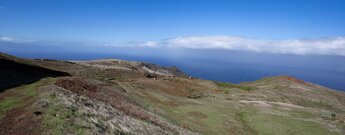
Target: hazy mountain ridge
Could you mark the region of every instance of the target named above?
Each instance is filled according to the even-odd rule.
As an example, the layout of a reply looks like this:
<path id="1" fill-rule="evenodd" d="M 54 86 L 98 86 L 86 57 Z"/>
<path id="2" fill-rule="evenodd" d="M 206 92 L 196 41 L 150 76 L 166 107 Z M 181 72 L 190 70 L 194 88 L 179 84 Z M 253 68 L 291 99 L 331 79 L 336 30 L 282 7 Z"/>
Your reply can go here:
<path id="1" fill-rule="evenodd" d="M 175 67 L 168 68 L 145 63 L 112 59 L 89 61 L 61 61 L 40 59 L 28 60 L 2 55 L 1 60 L 14 62 L 19 60 L 26 63 L 14 66 L 25 66 L 29 64 L 52 71 L 69 73 L 71 77 L 44 76 L 41 80 L 28 85 L 12 88 L 1 93 L 0 98 L 1 119 L 0 128 L 0 134 L 132 134 L 323 134 L 345 134 L 345 92 L 333 90 L 287 76 L 282 76 L 266 78 L 257 81 L 238 84 L 215 82 L 206 80 L 190 78 Z M 1 76 L 8 74 L 8 70 L 2 70 Z M 13 80 L 6 79 L 5 84 Z M 35 69 L 35 73 L 43 71 Z M 13 68 L 17 71 L 21 69 Z"/>

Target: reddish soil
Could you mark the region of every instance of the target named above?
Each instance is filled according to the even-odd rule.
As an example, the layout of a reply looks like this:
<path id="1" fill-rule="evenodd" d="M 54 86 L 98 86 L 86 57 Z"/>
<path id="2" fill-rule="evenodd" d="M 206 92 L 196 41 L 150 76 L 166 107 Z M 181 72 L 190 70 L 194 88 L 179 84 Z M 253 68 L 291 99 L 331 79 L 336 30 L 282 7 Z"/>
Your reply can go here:
<path id="1" fill-rule="evenodd" d="M 28 110 L 27 108 L 33 104 L 34 100 L 34 99 L 29 97 L 22 100 L 27 102 L 25 102 L 25 104 L 10 110 L 6 112 L 5 118 L 1 121 L 0 126 L 0 134 L 3 135 L 34 135 L 38 133 L 40 129 L 40 114 L 36 114 Z M 3 95 L 1 96 L 5 95 L 7 94 L 1 94 Z"/>
<path id="2" fill-rule="evenodd" d="M 204 114 L 200 112 L 197 111 L 193 111 L 188 113 L 189 115 L 199 119 L 207 118 L 208 117 Z"/>
<path id="3" fill-rule="evenodd" d="M 287 76 L 285 76 L 280 79 L 291 81 L 289 82 L 294 82 L 294 83 L 307 85 L 308 84 L 304 81 L 297 79 L 293 77 Z"/>
<path id="4" fill-rule="evenodd" d="M 86 95 L 92 98 L 96 98 L 97 94 L 101 92 L 101 91 L 97 85 L 90 84 L 85 82 L 80 79 L 60 79 L 55 82 L 55 85 L 59 86 L 72 91 L 78 94 L 79 95 Z"/>
<path id="5" fill-rule="evenodd" d="M 211 91 L 213 94 L 223 94 L 224 92 L 224 90 L 215 90 Z"/>
<path id="6" fill-rule="evenodd" d="M 93 99 L 110 104 L 110 105 L 126 114 L 142 120 L 149 121 L 154 124 L 161 127 L 161 128 L 166 129 L 171 131 L 175 130 L 166 123 L 167 122 L 162 121 L 158 118 L 150 114 L 145 110 L 135 105 L 135 102 L 132 101 L 128 98 L 121 92 L 120 91 L 122 90 L 117 90 L 112 87 L 109 87 L 92 84 L 92 82 L 78 78 L 63 78 L 56 81 L 55 85 L 59 86 L 76 93 L 76 94 L 86 96 Z"/>

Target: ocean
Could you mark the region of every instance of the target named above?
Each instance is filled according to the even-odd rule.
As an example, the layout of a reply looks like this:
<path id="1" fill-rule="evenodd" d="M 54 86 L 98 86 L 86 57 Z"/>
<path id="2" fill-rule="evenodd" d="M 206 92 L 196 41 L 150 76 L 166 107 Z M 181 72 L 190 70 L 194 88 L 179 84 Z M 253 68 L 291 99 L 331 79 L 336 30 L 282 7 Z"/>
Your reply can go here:
<path id="1" fill-rule="evenodd" d="M 116 50 L 101 52 L 102 51 L 94 52 L 90 51 L 76 52 L 71 51 L 51 52 L 21 52 L 16 51 L 6 52 L 20 57 L 29 58 L 44 58 L 64 60 L 87 60 L 109 58 L 115 58 L 127 60 L 140 61 L 158 64 L 164 66 L 176 66 L 188 75 L 199 78 L 217 81 L 237 83 L 248 81 L 253 81 L 265 77 L 281 75 L 288 75 L 310 82 L 334 89 L 345 91 L 345 57 L 339 56 L 307 55 L 275 54 L 258 53 L 222 50 L 204 50 L 182 49 L 128 49 L 124 51 L 120 49 Z"/>

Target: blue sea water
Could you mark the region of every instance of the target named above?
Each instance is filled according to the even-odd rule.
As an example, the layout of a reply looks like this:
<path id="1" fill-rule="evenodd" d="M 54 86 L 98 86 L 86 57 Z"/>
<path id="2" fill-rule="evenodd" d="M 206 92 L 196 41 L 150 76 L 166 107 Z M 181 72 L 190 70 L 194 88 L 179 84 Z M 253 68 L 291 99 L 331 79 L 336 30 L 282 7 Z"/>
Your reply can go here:
<path id="1" fill-rule="evenodd" d="M 190 76 L 217 81 L 222 81 L 226 82 L 239 83 L 245 81 L 253 81 L 264 77 L 280 75 L 287 75 L 334 89 L 345 91 L 345 57 L 335 56 L 300 55 L 267 54 L 231 51 L 219 50 L 174 50 L 175 52 L 171 50 L 133 50 L 125 52 L 118 51 L 102 53 L 98 52 L 51 52 L 47 53 L 41 52 L 9 52 L 9 53 L 20 57 L 31 58 L 44 58 L 66 60 L 87 60 L 107 58 L 117 58 L 127 60 L 141 61 L 153 63 L 165 66 L 175 66 L 177 67 Z"/>

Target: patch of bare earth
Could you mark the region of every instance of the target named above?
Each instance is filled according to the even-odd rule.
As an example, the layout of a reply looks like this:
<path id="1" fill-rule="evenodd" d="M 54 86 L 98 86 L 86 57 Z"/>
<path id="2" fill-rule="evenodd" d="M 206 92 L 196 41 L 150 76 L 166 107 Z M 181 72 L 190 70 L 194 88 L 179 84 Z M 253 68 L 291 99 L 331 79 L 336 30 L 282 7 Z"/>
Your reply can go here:
<path id="1" fill-rule="evenodd" d="M 33 97 L 23 97 L 22 101 L 25 101 L 17 107 L 11 109 L 6 112 L 4 117 L 0 123 L 0 134 L 3 135 L 33 135 L 38 134 L 41 121 L 40 120 L 40 114 L 36 114 L 28 108 L 37 100 Z M 3 99 L 4 97 L 11 96 L 18 96 L 18 98 L 23 95 L 16 95 L 15 93 L 11 92 L 5 92 L 1 94 L 0 99 Z"/>
<path id="2" fill-rule="evenodd" d="M 137 106 L 135 102 L 131 101 L 123 92 L 119 92 L 123 90 L 117 90 L 112 87 L 110 87 L 98 85 L 94 83 L 90 80 L 86 80 L 81 78 L 75 78 L 77 77 L 73 78 L 66 78 L 60 79 L 54 84 L 56 85 L 80 95 L 108 104 L 113 107 L 117 109 L 125 114 L 141 120 L 146 121 L 160 127 L 161 128 L 175 133 L 176 134 L 181 134 L 183 130 L 182 130 L 175 126 L 163 120 L 159 117 Z"/>
<path id="3" fill-rule="evenodd" d="M 10 110 L 12 111 L 7 112 L 6 116 L 2 123 L 0 125 L 1 129 L 0 130 L 0 134 L 5 135 L 33 135 L 37 134 L 38 130 L 37 127 L 41 126 L 40 125 L 40 120 L 38 114 L 32 113 L 34 112 L 27 111 L 25 107 L 20 107 L 22 108 L 17 108 Z"/>

